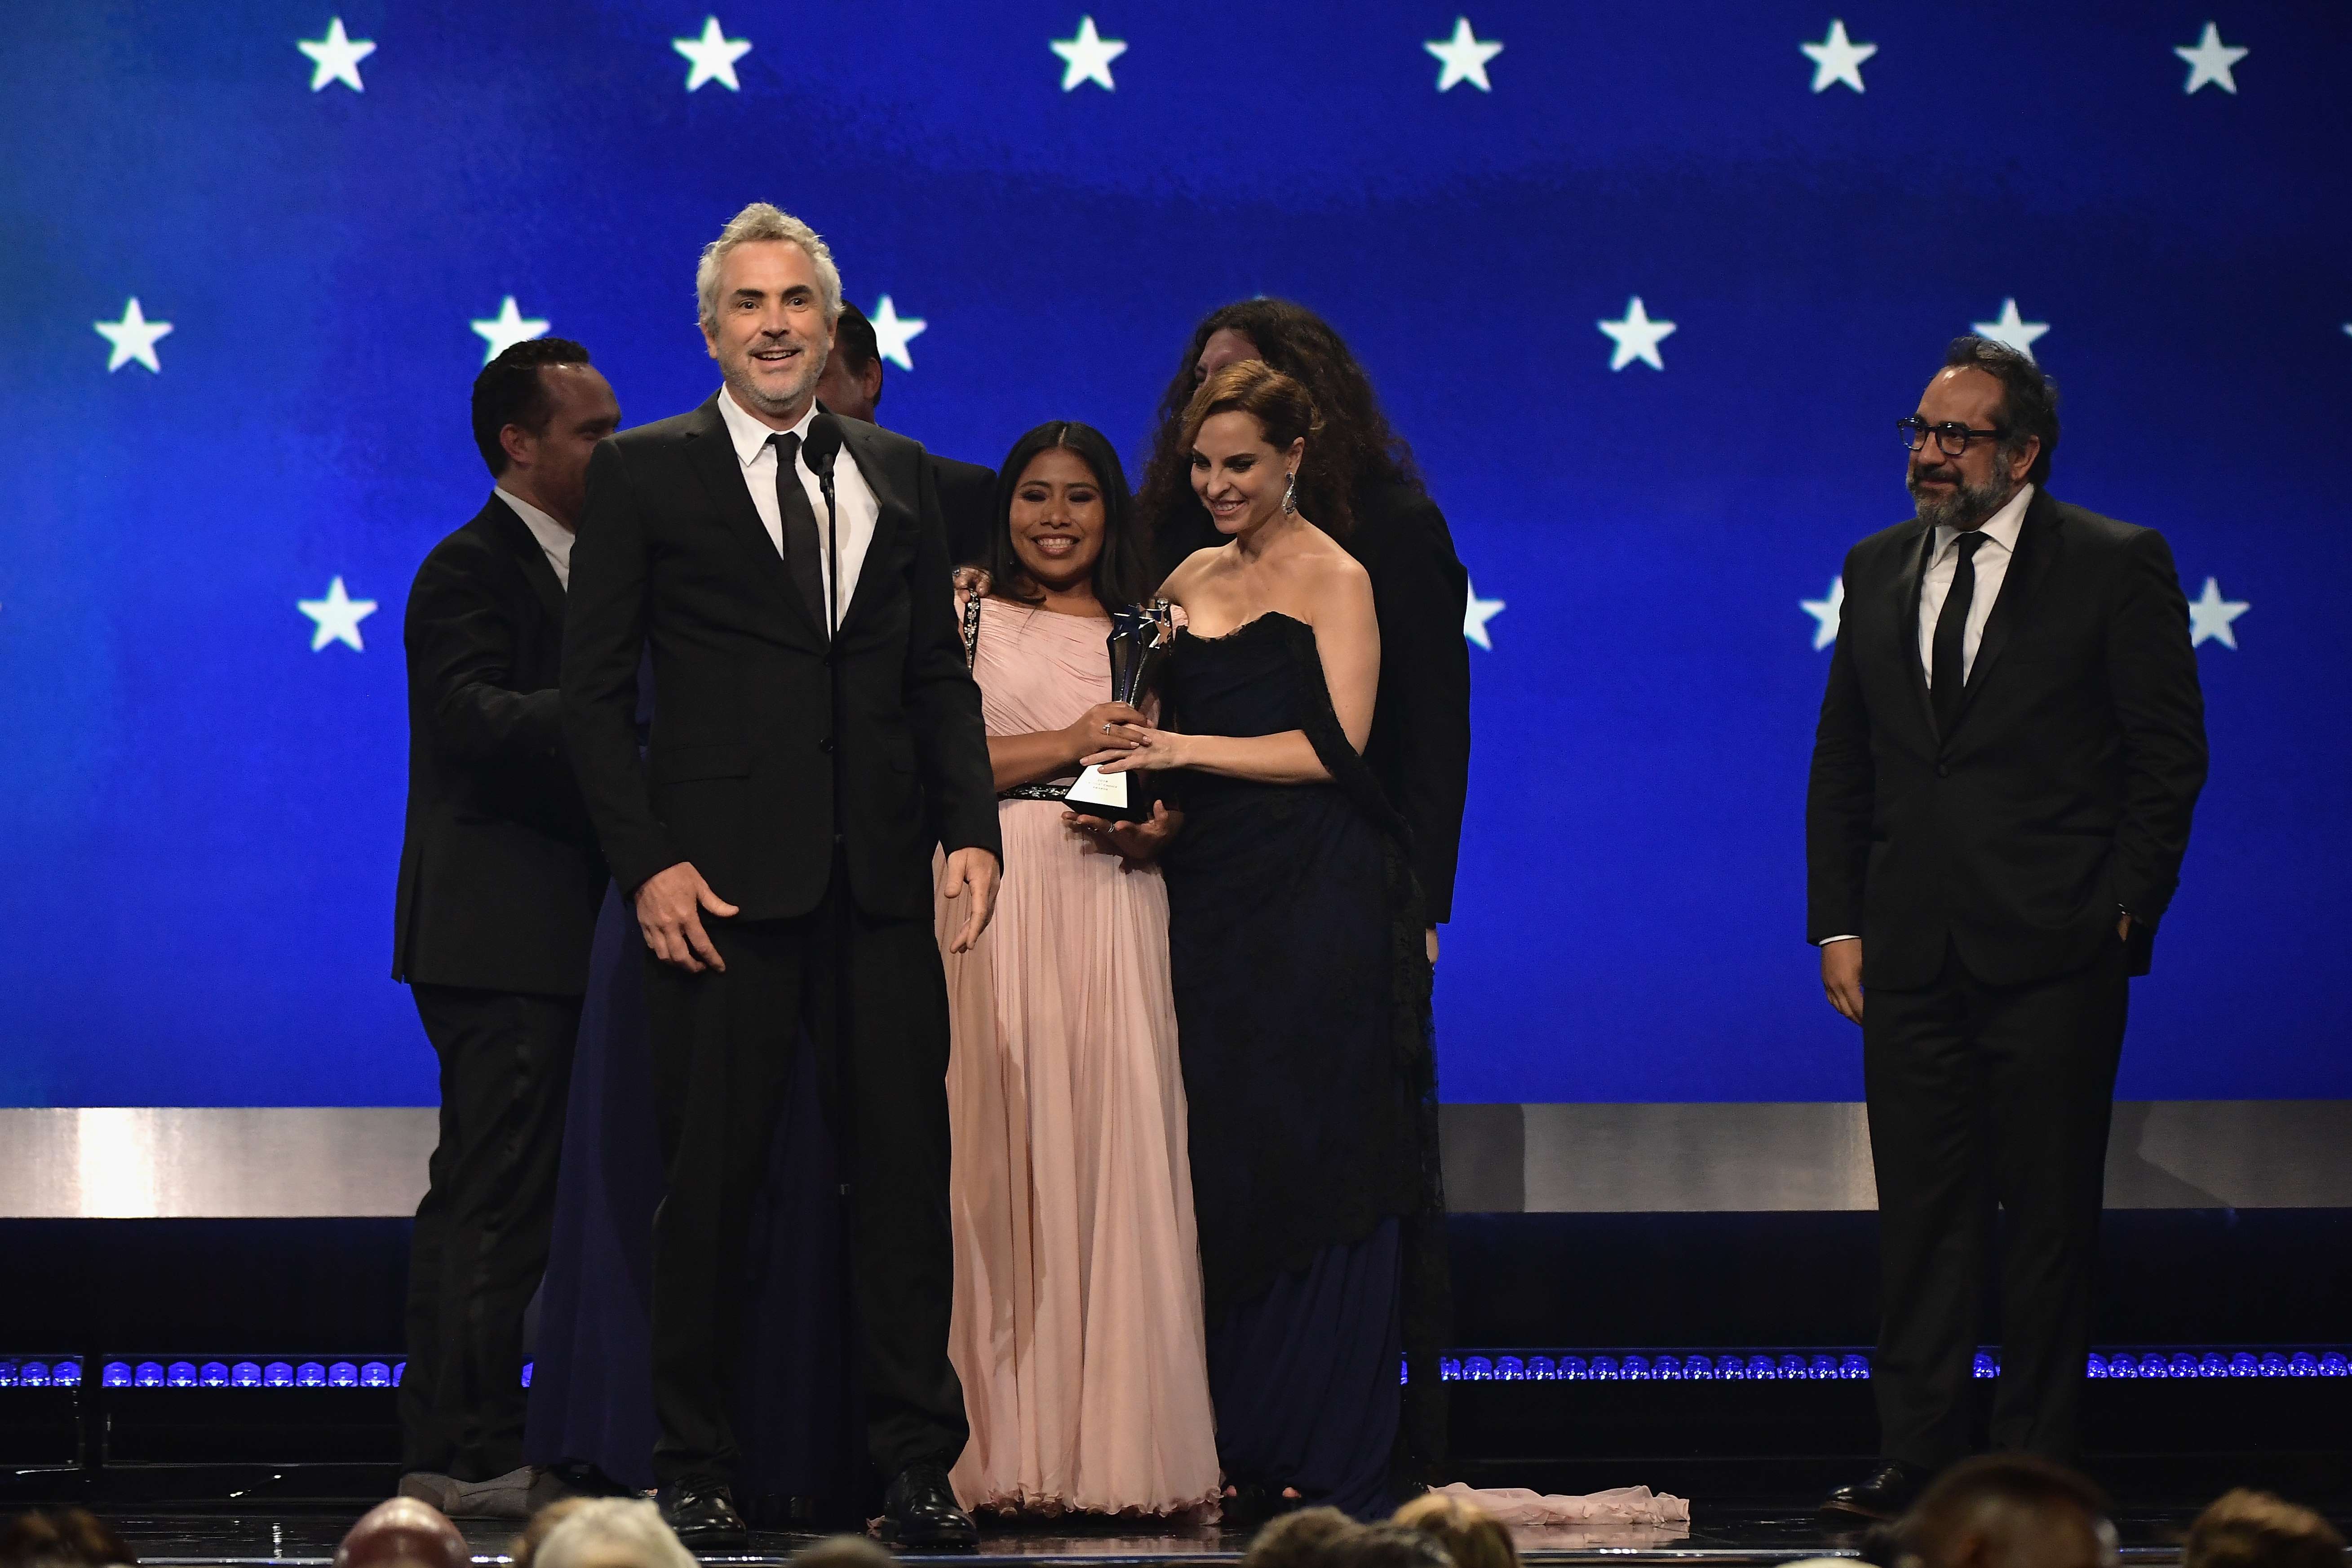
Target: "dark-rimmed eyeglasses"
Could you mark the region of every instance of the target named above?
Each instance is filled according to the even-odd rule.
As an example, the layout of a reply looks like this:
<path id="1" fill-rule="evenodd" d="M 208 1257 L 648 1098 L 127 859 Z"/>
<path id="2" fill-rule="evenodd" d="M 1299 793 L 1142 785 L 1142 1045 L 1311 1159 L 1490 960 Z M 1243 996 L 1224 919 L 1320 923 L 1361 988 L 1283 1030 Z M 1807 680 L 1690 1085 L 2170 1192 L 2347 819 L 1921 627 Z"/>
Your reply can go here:
<path id="1" fill-rule="evenodd" d="M 1904 445 L 1908 451 L 1918 452 L 1931 433 L 1940 451 L 1948 457 L 1958 457 L 1964 453 L 1971 440 L 1999 439 L 2008 434 L 2006 428 L 1973 429 L 1958 421 L 1949 421 L 1931 426 L 1915 415 L 1898 420 L 1898 429 Z"/>

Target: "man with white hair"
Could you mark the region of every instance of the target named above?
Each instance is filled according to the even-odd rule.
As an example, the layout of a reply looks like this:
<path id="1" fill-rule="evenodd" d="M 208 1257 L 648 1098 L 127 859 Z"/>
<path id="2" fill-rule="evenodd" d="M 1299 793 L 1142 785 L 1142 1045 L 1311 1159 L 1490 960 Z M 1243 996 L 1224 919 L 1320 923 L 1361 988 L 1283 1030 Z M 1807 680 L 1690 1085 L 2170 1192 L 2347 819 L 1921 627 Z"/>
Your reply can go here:
<path id="1" fill-rule="evenodd" d="M 593 457 L 572 571 L 562 676 L 566 740 L 608 863 L 633 902 L 648 952 L 646 988 L 667 1191 L 656 1220 L 651 1334 L 663 1513 L 689 1547 L 725 1550 L 748 1539 L 730 1490 L 739 1454 L 728 1411 L 740 1344 L 746 1231 L 804 1026 L 845 1148 L 870 1452 L 888 1480 L 885 1535 L 905 1548 L 970 1548 L 977 1537 L 947 1478 L 968 1436 L 960 1386 L 947 1355 L 953 1269 L 948 1206 L 947 1009 L 932 921 L 932 852 L 945 848 L 945 885 L 967 910 L 957 946 L 975 942 L 992 910 L 1002 847 L 978 693 L 962 660 L 937 492 L 918 443 L 818 408 L 814 396 L 840 309 L 840 281 L 827 246 L 808 226 L 766 204 L 751 205 L 704 251 L 697 277 L 702 333 L 725 384 L 696 411 L 607 438 Z M 651 742 L 641 766 L 634 727 L 640 653 L 649 646 L 656 698 Z"/>

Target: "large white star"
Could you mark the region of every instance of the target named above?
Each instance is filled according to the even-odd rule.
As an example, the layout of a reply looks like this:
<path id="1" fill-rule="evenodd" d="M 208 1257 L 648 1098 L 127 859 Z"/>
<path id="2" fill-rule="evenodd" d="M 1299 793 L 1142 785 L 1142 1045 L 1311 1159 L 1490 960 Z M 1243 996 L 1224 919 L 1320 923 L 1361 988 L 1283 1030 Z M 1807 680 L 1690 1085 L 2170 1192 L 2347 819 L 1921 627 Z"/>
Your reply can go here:
<path id="1" fill-rule="evenodd" d="M 705 26 L 700 37 L 672 39 L 674 50 L 692 63 L 685 88 L 690 92 L 714 80 L 730 91 L 740 91 L 740 87 L 734 63 L 753 47 L 748 40 L 726 38 L 715 16 L 707 16 Z"/>
<path id="2" fill-rule="evenodd" d="M 1107 90 L 1116 90 L 1109 64 L 1129 48 L 1126 41 L 1101 37 L 1091 15 L 1083 16 L 1076 34 L 1069 39 L 1048 40 L 1050 48 L 1064 60 L 1066 67 L 1061 87 L 1066 93 L 1090 80 Z"/>
<path id="3" fill-rule="evenodd" d="M 1465 638 L 1481 648 L 1491 651 L 1492 647 L 1486 623 L 1506 609 L 1506 602 L 1499 599 L 1484 599 L 1477 596 L 1473 584 L 1469 587 L 1463 631 Z"/>
<path id="4" fill-rule="evenodd" d="M 2231 623 L 2251 608 L 2249 602 L 2223 600 L 2215 578 L 2209 576 L 2205 581 L 2200 597 L 2189 603 L 2192 648 L 2211 638 L 2234 651 L 2238 647 Z"/>
<path id="5" fill-rule="evenodd" d="M 2173 52 L 2190 66 L 2183 92 L 2192 95 L 2209 83 L 2219 86 L 2233 96 L 2237 91 L 2231 68 L 2250 52 L 2247 47 L 2223 46 L 2215 23 L 2207 21 L 2199 43 L 2192 47 L 2176 47 Z"/>
<path id="6" fill-rule="evenodd" d="M 520 317 L 514 295 L 508 295 L 503 299 L 499 314 L 494 318 L 471 320 L 471 330 L 485 339 L 487 345 L 483 362 L 486 365 L 511 345 L 542 336 L 550 330 L 548 320 Z"/>
<path id="7" fill-rule="evenodd" d="M 160 363 L 154 350 L 155 342 L 174 329 L 169 321 L 149 321 L 143 315 L 138 298 L 131 296 L 120 321 L 93 322 L 94 329 L 112 345 L 107 368 L 110 374 L 134 361 L 153 373 L 160 373 Z"/>
<path id="8" fill-rule="evenodd" d="M 2005 344 L 2032 359 L 2034 355 L 2032 345 L 2049 330 L 2049 323 L 2021 321 L 2015 298 L 2004 298 L 1998 321 L 1971 322 L 1972 331 L 1979 336 Z"/>
<path id="9" fill-rule="evenodd" d="M 377 611 L 376 601 L 350 599 L 342 577 L 333 576 L 325 598 L 298 601 L 298 609 L 315 623 L 310 648 L 314 653 L 324 649 L 331 642 L 341 642 L 355 650 L 363 651 L 363 645 L 358 623 Z"/>
<path id="10" fill-rule="evenodd" d="M 1492 91 L 1486 65 L 1504 49 L 1502 42 L 1478 39 L 1465 16 L 1458 16 L 1454 31 L 1449 39 L 1426 41 L 1423 49 L 1443 64 L 1435 89 L 1443 93 L 1465 81 L 1483 91 Z"/>
<path id="11" fill-rule="evenodd" d="M 1653 321 L 1647 314 L 1642 299 L 1637 295 L 1630 298 L 1625 316 L 1616 321 L 1601 320 L 1596 323 L 1600 330 L 1613 339 L 1616 345 L 1609 367 L 1613 371 L 1621 371 L 1637 359 L 1662 372 L 1664 367 L 1657 347 L 1660 341 L 1678 330 L 1672 321 Z"/>
<path id="12" fill-rule="evenodd" d="M 901 317 L 897 313 L 891 297 L 887 294 L 881 297 L 869 319 L 875 333 L 878 355 L 909 372 L 914 368 L 907 348 L 909 341 L 928 329 L 924 319 Z"/>
<path id="13" fill-rule="evenodd" d="M 1842 19 L 1833 19 L 1822 43 L 1801 42 L 1801 50 L 1814 61 L 1816 67 L 1811 90 L 1817 95 L 1841 81 L 1859 94 L 1865 90 L 1859 67 L 1878 51 L 1878 45 L 1851 42 Z"/>
<path id="14" fill-rule="evenodd" d="M 1816 651 L 1830 647 L 1839 634 L 1844 594 L 1842 575 L 1833 579 L 1823 599 L 1801 601 L 1801 608 L 1817 621 L 1812 646 Z"/>
<path id="15" fill-rule="evenodd" d="M 314 94 L 333 81 L 341 81 L 354 91 L 364 91 L 357 64 L 374 51 L 377 46 L 371 40 L 353 40 L 347 36 L 341 17 L 334 16 L 327 32 L 320 40 L 297 40 L 297 47 L 313 61 L 314 68 L 310 86 Z"/>

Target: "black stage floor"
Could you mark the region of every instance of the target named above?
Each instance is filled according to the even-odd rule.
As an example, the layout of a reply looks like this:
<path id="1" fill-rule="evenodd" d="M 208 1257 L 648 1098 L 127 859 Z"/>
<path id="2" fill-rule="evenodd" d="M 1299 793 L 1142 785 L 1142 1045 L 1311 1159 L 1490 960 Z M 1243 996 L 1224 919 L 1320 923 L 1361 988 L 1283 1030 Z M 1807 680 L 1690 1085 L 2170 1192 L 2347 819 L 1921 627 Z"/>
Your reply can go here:
<path id="1" fill-rule="evenodd" d="M 1697 1503 L 1689 1527 L 1589 1526 L 1519 1530 L 1521 1553 L 1530 1562 L 1559 1563 L 1780 1563 L 1811 1557 L 1852 1555 L 1857 1542 L 1853 1531 L 1827 1530 L 1805 1509 L 1716 1508 Z M 327 1564 L 351 1518 L 341 1514 L 114 1514 L 110 1519 L 149 1568 L 234 1568 Z M 1237 1560 L 1248 1537 L 1212 1526 L 1151 1534 L 1115 1522 L 1087 1531 L 1049 1521 L 1028 1527 L 984 1525 L 982 1555 L 1003 1563 L 1100 1565 Z M 2126 1561 L 2155 1566 L 2178 1562 L 2178 1542 L 2193 1510 L 2126 1510 L 2118 1519 Z M 709 1563 L 777 1564 L 818 1537 L 812 1534 L 756 1531 L 751 1553 L 705 1557 Z M 479 1521 L 463 1521 L 479 1564 L 505 1562 L 512 1531 Z"/>

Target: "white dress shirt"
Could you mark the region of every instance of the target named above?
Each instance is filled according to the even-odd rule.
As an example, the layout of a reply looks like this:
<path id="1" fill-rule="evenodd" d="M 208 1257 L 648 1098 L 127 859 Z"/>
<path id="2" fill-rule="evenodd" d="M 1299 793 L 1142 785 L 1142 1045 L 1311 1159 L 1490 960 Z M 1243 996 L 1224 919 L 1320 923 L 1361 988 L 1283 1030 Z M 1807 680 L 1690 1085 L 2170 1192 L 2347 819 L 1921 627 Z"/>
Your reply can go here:
<path id="1" fill-rule="evenodd" d="M 828 595 L 836 574 L 841 581 L 836 612 L 845 617 L 855 593 L 864 556 L 871 542 L 878 518 L 878 502 L 845 448 L 835 463 L 835 525 L 840 559 L 837 570 L 826 552 L 826 509 L 819 481 L 803 456 L 795 458 L 795 469 L 817 525 L 819 556 Z M 743 410 L 724 386 L 717 400 L 754 507 L 780 555 L 785 554 L 782 517 L 776 491 L 776 450 L 768 441 L 778 433 Z M 791 432 L 804 442 L 817 408 L 814 402 Z"/>
<path id="2" fill-rule="evenodd" d="M 502 487 L 494 487 L 494 494 L 512 509 L 522 520 L 542 549 L 561 585 L 568 592 L 569 562 L 575 535 L 549 514 Z"/>
<path id="3" fill-rule="evenodd" d="M 1973 560 L 1974 585 L 1962 640 L 1962 668 L 1964 683 L 1972 668 L 1984 629 L 2015 552 L 2023 515 L 2035 489 L 2026 483 L 1980 528 L 1985 542 L 1977 548 Z M 1941 525 L 1936 529 L 1934 551 L 1921 584 L 1918 632 L 1919 658 L 1930 688 L 1934 679 L 1933 642 L 1937 621 L 1950 589 L 1957 567 L 1958 530 Z"/>
<path id="4" fill-rule="evenodd" d="M 2013 556 L 2024 513 L 2035 489 L 2026 483 L 1980 528 L 1986 541 L 1977 548 L 1973 560 L 1975 582 L 1962 643 L 1963 682 L 1972 668 L 1984 629 Z M 1941 525 L 1936 529 L 1934 553 L 1922 580 L 1918 627 L 1919 658 L 1928 684 L 1932 689 L 1934 632 L 1957 569 L 1958 530 Z M 1841 942 L 1859 940 L 1849 933 L 1824 938 L 1816 945 L 1823 947 Z"/>

